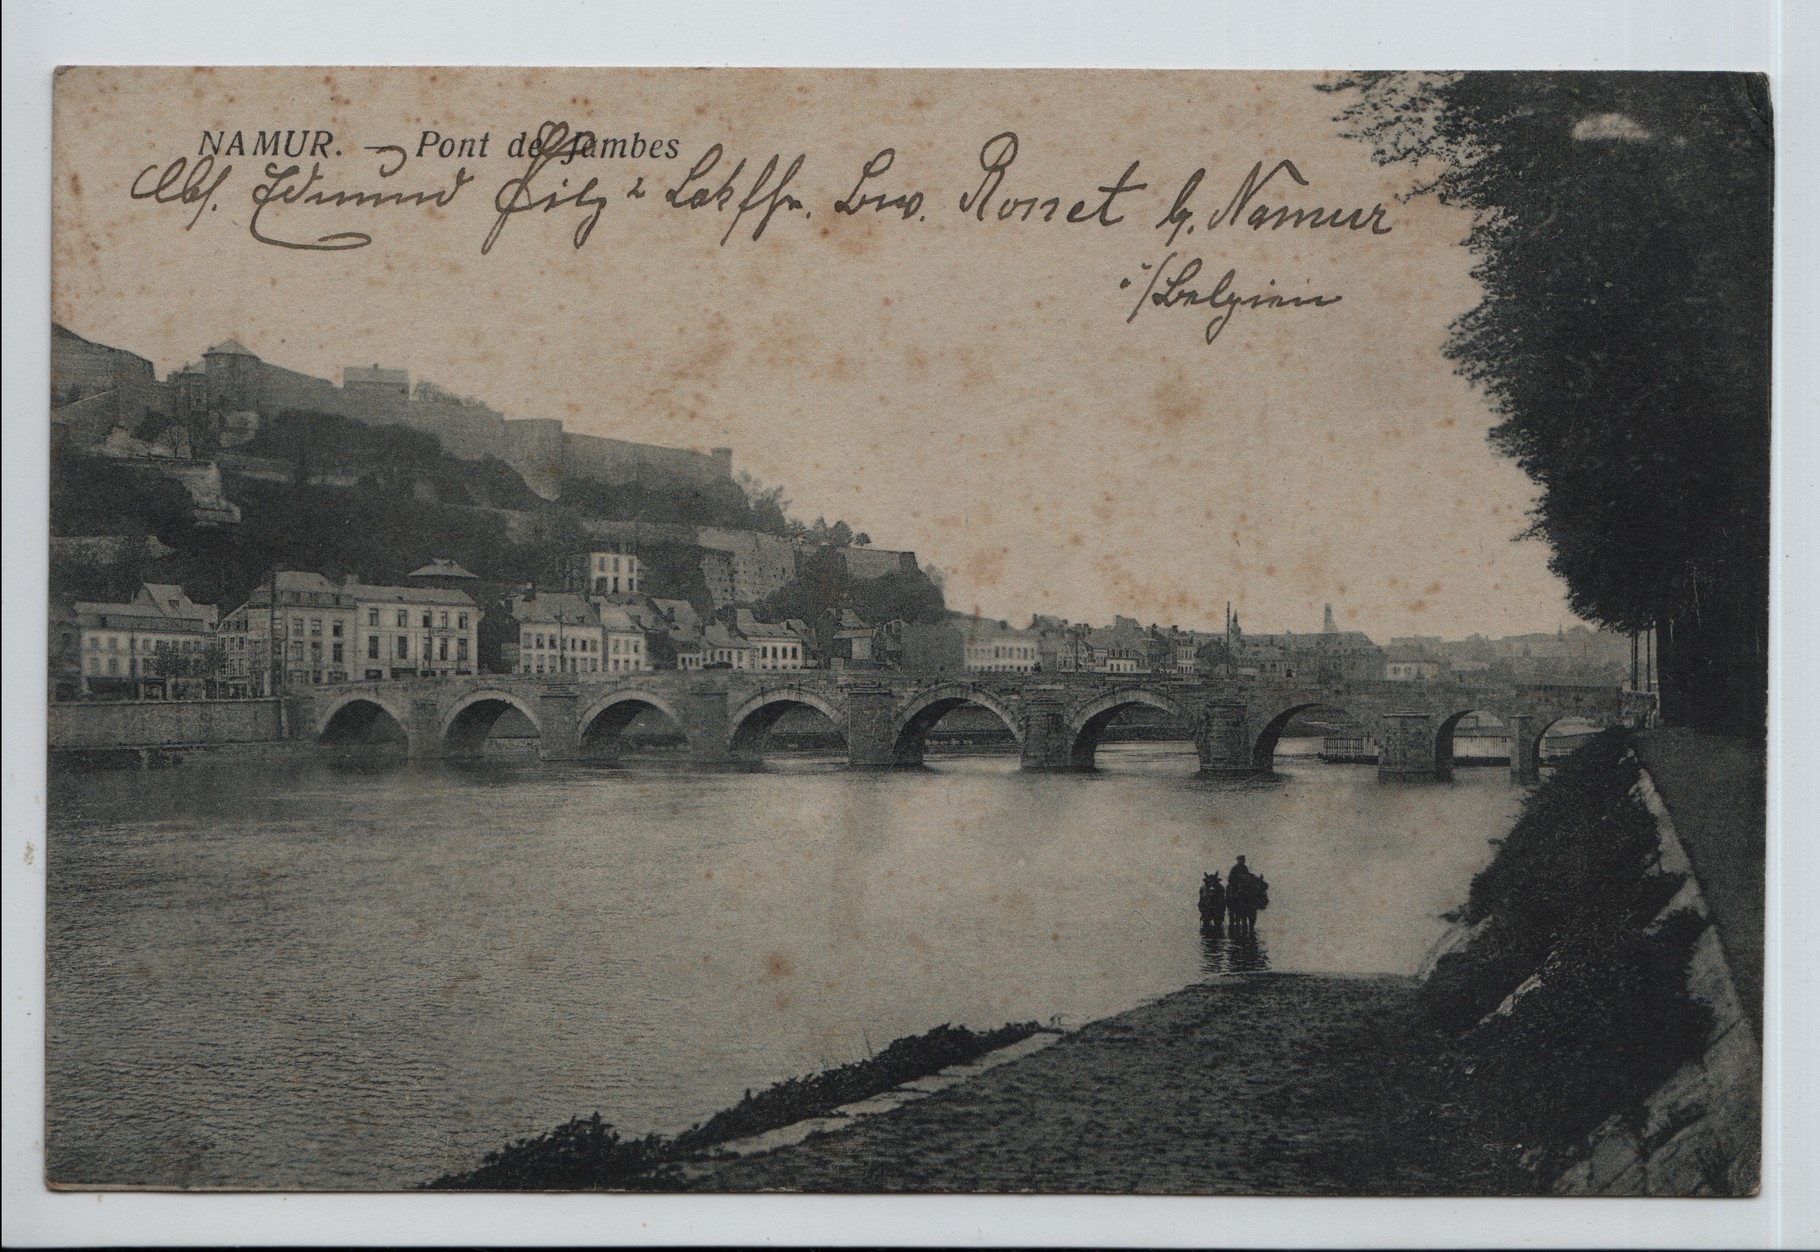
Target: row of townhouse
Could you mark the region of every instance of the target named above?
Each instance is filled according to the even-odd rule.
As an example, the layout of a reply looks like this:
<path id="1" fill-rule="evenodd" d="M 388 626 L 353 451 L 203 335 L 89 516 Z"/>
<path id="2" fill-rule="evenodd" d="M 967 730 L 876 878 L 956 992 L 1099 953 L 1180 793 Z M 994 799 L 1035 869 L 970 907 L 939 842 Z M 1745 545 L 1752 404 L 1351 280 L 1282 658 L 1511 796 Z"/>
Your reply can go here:
<path id="1" fill-rule="evenodd" d="M 328 683 L 465 675 L 477 672 L 479 607 L 467 588 L 479 580 L 454 562 L 437 560 L 409 574 L 407 585 L 368 584 L 352 577 L 337 583 L 316 572 L 280 570 L 257 587 L 241 605 L 221 619 L 222 677 L 225 694 L 257 696 Z"/>

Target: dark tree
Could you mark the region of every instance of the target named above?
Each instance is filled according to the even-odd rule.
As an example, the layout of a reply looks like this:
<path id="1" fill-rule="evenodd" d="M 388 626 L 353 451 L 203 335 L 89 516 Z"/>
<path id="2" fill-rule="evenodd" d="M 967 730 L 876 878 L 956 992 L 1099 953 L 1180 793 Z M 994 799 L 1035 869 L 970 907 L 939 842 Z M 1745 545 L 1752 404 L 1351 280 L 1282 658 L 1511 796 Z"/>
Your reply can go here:
<path id="1" fill-rule="evenodd" d="M 1772 141 L 1766 82 L 1734 73 L 1362 74 L 1328 86 L 1349 101 L 1339 120 L 1383 162 L 1414 161 L 1430 179 L 1420 190 L 1476 211 L 1469 238 L 1483 301 L 1454 325 L 1447 351 L 1503 418 L 1491 436 L 1542 488 L 1527 535 L 1548 540 L 1576 613 L 1617 630 L 1657 630 L 1664 719 L 1732 733 L 1762 735 L 1767 685 Z"/>

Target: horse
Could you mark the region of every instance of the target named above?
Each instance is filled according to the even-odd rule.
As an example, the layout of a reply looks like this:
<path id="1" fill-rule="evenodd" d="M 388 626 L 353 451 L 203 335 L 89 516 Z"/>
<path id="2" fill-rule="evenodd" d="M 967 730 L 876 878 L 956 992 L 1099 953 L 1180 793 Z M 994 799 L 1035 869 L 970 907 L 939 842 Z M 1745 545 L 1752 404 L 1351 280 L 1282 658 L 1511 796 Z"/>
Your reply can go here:
<path id="1" fill-rule="evenodd" d="M 1204 874 L 1198 902 L 1202 927 L 1217 931 L 1223 926 L 1227 909 L 1227 891 L 1220 881 L 1217 873 Z"/>
<path id="2" fill-rule="evenodd" d="M 1227 903 L 1234 935 L 1249 935 L 1255 933 L 1256 916 L 1259 911 L 1268 907 L 1268 883 L 1257 875 L 1235 876 L 1228 886 Z"/>

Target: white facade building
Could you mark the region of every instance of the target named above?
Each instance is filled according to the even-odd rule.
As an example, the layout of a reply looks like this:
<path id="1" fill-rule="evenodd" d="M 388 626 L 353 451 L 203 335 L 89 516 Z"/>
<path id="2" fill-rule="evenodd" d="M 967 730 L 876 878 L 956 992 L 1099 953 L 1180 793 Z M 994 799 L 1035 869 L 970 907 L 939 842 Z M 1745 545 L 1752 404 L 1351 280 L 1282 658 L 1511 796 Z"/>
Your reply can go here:
<path id="1" fill-rule="evenodd" d="M 143 583 L 132 601 L 123 603 L 78 601 L 73 606 L 77 621 L 81 688 L 131 683 L 136 686 L 148 679 L 210 677 L 204 659 L 211 657 L 216 640 L 216 606 L 194 604 L 178 585 Z"/>
<path id="2" fill-rule="evenodd" d="M 355 650 L 351 668 L 359 679 L 373 680 L 464 675 L 477 672 L 479 609 L 466 592 L 440 588 L 383 586 L 349 581 L 343 589 L 354 601 Z"/>
<path id="3" fill-rule="evenodd" d="M 623 608 L 612 605 L 602 605 L 597 608 L 602 631 L 605 664 L 604 671 L 610 673 L 625 673 L 649 670 L 649 665 L 645 633 Z"/>

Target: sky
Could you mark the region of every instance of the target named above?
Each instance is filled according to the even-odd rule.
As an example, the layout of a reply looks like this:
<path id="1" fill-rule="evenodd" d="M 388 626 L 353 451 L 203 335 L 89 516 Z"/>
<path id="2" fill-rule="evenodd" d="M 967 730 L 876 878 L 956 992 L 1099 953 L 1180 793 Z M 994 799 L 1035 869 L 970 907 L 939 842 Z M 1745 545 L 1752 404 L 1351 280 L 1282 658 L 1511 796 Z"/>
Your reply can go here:
<path id="1" fill-rule="evenodd" d="M 1329 602 L 1340 625 L 1374 635 L 1546 632 L 1575 623 L 1541 542 L 1517 542 L 1536 489 L 1485 437 L 1496 417 L 1441 353 L 1449 323 L 1476 303 L 1465 212 L 1404 194 L 1416 172 L 1379 166 L 1331 120 L 1341 105 L 1308 75 L 1095 72 L 334 70 L 259 71 L 116 69 L 66 73 L 58 85 L 52 315 L 79 334 L 151 357 L 162 375 L 232 335 L 269 362 L 337 380 L 345 364 L 388 364 L 519 417 L 557 417 L 576 432 L 691 447 L 732 446 L 735 468 L 784 487 L 797 517 L 837 519 L 942 571 L 950 606 L 1020 621 L 1032 614 L 1217 628 L 1230 601 L 1250 630 L 1317 630 Z M 317 191 L 456 192 L 444 205 L 271 204 L 253 216 L 268 157 L 250 155 L 257 130 L 325 131 Z M 583 157 L 531 173 L 510 141 L 552 119 L 592 134 L 662 142 L 658 156 Z M 1143 302 L 1198 258 L 1201 266 L 1174 291 L 1267 293 L 1323 297 L 1321 307 L 1237 308 L 1210 343 L 1207 307 Z M 1214 224 L 1255 169 L 1264 182 L 1246 209 L 1321 209 L 1347 226 Z M 774 155 L 769 188 L 802 156 L 786 188 L 802 206 L 736 211 Z M 483 254 L 499 195 L 530 173 L 525 199 L 584 199 L 511 215 Z M 195 170 L 204 132 L 237 132 L 249 150 Z M 891 166 L 865 184 L 884 201 L 847 214 L 836 207 L 887 147 Z M 331 251 L 261 243 L 252 230 L 290 244 L 361 230 L 372 242 Z M 456 141 L 444 160 L 424 132 Z M 725 200 L 709 199 L 744 158 Z M 1203 169 L 1174 222 L 1177 194 Z M 690 181 L 716 143 L 720 162 Z"/>

